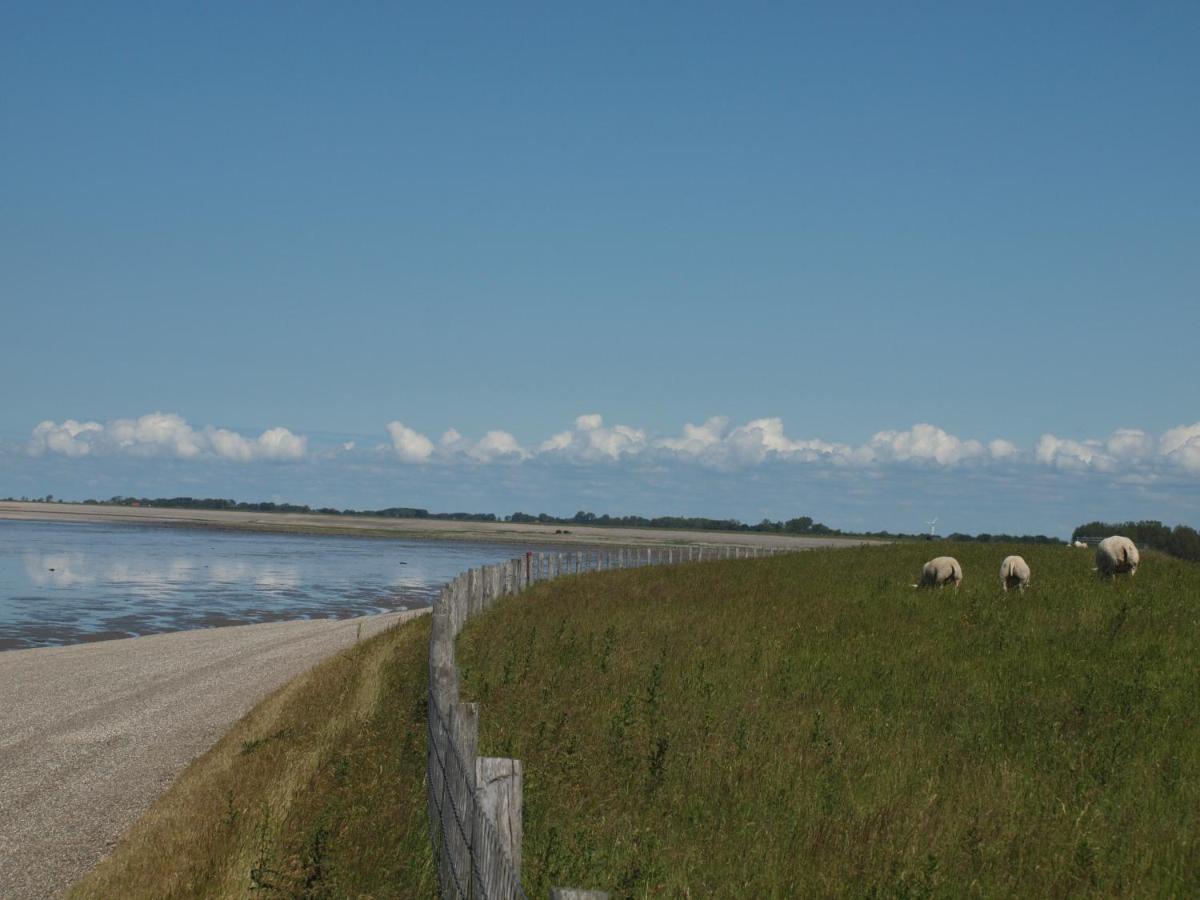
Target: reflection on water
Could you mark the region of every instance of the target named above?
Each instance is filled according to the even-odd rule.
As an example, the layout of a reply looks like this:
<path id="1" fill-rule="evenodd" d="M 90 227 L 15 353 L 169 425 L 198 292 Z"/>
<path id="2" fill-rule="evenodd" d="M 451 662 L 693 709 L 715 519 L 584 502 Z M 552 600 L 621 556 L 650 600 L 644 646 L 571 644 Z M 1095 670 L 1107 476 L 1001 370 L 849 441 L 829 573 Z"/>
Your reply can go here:
<path id="1" fill-rule="evenodd" d="M 382 540 L 223 532 L 100 524 L 72 524 L 0 521 L 0 650 L 58 644 L 227 624 L 239 624 L 289 618 L 346 617 L 427 605 L 442 584 L 466 568 L 520 556 L 526 548 L 512 545 Z"/>

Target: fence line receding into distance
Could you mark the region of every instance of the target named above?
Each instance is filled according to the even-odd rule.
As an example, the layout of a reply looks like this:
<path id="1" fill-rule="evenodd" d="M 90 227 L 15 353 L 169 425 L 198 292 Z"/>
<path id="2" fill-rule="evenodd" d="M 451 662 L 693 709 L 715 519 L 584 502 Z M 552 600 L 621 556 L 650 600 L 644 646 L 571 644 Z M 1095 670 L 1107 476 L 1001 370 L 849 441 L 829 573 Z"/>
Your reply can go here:
<path id="1" fill-rule="evenodd" d="M 774 555 L 786 550 L 758 547 L 661 546 L 561 553 L 527 553 L 524 558 L 469 570 L 445 585 L 433 605 L 429 663 L 427 798 L 433 856 L 442 897 L 457 900 L 523 900 L 526 896 L 521 886 L 522 804 L 523 769 L 519 760 L 478 756 L 478 704 L 461 702 L 454 642 L 467 620 L 506 595 L 519 593 L 532 584 L 570 574 L 654 565 Z M 601 893 L 566 889 L 551 894 L 581 900 L 607 896 Z"/>

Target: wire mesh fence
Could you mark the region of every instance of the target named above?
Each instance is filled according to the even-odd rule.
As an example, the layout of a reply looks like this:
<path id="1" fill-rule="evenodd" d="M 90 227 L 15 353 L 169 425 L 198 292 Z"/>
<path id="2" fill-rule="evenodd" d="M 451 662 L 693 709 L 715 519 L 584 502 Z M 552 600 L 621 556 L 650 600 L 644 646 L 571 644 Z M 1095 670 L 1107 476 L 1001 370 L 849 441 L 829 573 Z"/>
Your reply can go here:
<path id="1" fill-rule="evenodd" d="M 460 702 L 458 673 L 453 643 L 467 620 L 503 596 L 518 593 L 536 582 L 588 572 L 718 559 L 759 557 L 784 552 L 776 548 L 724 546 L 682 546 L 608 548 L 567 553 L 530 553 L 506 563 L 469 570 L 445 585 L 433 606 L 429 662 L 427 798 L 432 850 L 441 896 L 450 900 L 525 900 L 520 878 L 522 821 L 521 798 L 522 771 L 520 761 L 478 756 L 478 710 L 475 704 Z"/>
<path id="2" fill-rule="evenodd" d="M 431 833 L 439 883 L 442 896 L 452 898 L 496 898 L 500 900 L 514 900 L 525 897 L 512 861 L 489 817 L 477 802 L 475 765 L 470 766 L 460 753 L 453 736 L 451 722 L 432 695 L 429 705 L 429 748 L 428 781 Z"/>

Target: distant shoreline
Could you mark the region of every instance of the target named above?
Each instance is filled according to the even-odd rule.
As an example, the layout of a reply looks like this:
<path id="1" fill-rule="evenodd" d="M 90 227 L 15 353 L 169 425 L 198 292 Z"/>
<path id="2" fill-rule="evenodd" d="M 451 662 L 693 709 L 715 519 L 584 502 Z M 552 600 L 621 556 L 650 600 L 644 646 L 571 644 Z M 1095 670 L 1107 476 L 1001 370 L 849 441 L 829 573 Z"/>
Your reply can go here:
<path id="1" fill-rule="evenodd" d="M 315 513 L 273 513 L 51 502 L 4 502 L 0 502 L 0 520 L 113 523 L 324 536 L 345 536 L 389 539 L 479 541 L 530 544 L 597 545 L 689 545 L 763 547 L 800 550 L 824 547 L 841 547 L 880 542 L 863 538 L 799 536 L 766 533 L 608 527 L 573 525 L 569 527 L 535 524 L 326 515 Z"/>

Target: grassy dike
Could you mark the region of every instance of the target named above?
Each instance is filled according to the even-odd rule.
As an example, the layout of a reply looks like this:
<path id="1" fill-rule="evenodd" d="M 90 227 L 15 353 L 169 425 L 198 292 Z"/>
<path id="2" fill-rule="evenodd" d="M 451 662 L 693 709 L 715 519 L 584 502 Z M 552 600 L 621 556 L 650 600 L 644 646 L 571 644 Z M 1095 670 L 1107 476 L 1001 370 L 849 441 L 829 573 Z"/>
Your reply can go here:
<path id="1" fill-rule="evenodd" d="M 1091 552 L 1058 547 L 898 544 L 769 558 L 603 573 L 542 584 L 470 622 L 458 642 L 466 696 L 482 702 L 480 753 L 521 758 L 525 767 L 524 879 L 529 897 L 545 896 L 550 884 L 602 888 L 622 897 L 767 897 L 833 895 L 872 897 L 1051 896 L 1196 896 L 1200 888 L 1200 568 L 1151 553 L 1135 578 L 1106 584 L 1095 577 Z M 966 581 L 958 592 L 913 590 L 924 559 L 949 552 L 963 563 Z M 1007 552 L 1022 553 L 1033 568 L 1033 587 L 1023 595 L 1001 593 L 996 571 Z"/>
<path id="2" fill-rule="evenodd" d="M 381 634 L 327 660 L 260 703 L 209 751 L 197 759 L 122 840 L 112 855 L 73 888 L 73 898 L 269 897 L 431 897 L 437 887 L 429 850 L 425 793 L 425 720 L 429 619 L 423 616 Z"/>

